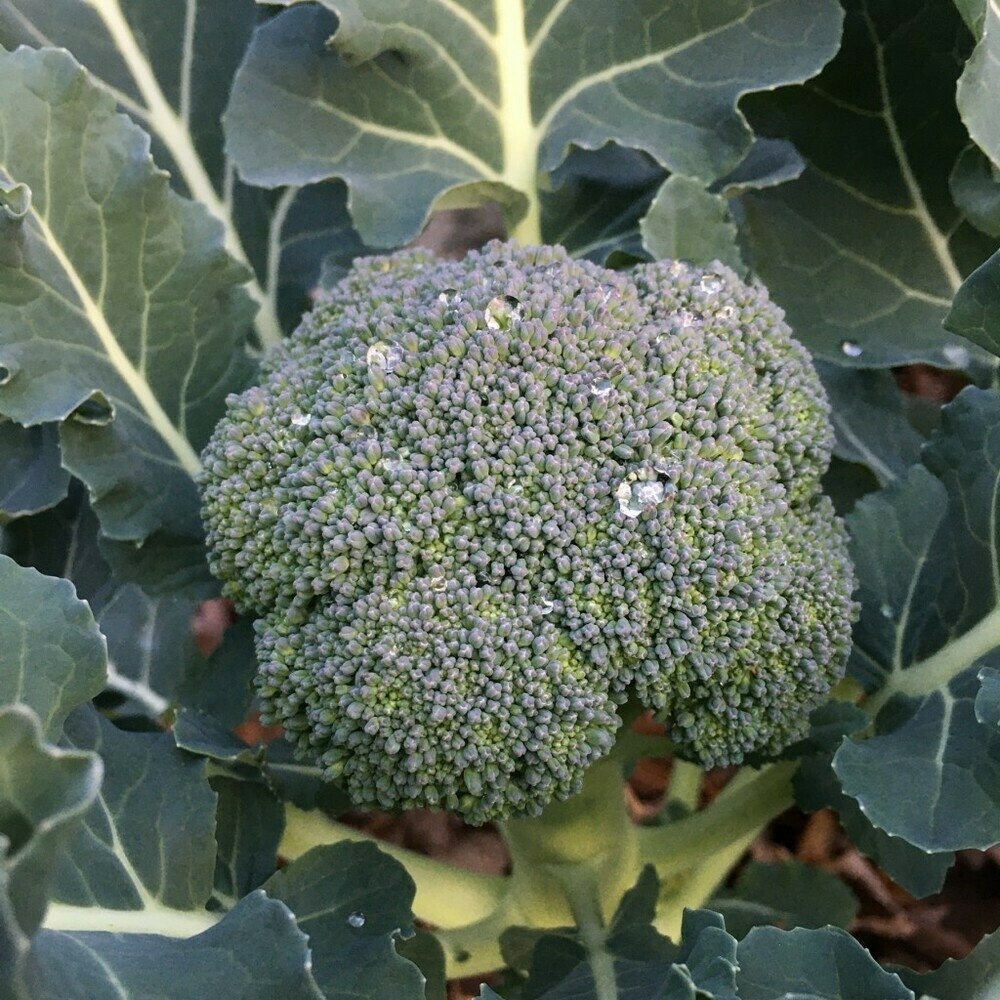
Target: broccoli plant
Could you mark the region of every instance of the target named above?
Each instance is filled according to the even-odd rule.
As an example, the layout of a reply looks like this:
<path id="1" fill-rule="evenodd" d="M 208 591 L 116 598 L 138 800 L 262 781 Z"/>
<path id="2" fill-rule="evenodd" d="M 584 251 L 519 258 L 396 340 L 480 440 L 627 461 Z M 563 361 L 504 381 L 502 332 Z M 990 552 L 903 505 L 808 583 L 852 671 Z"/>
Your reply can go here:
<path id="1" fill-rule="evenodd" d="M 989 933 L 946 961 L 893 965 L 859 923 L 852 887 L 826 867 L 747 854 L 779 817 L 824 814 L 893 899 L 939 892 L 961 851 L 993 848 L 1000 829 L 1000 439 L 1000 18 L 989 4 L 837 0 L 425 0 L 228 1 L 0 0 L 0 995 L 18 1000 L 298 998 L 709 1000 L 963 1000 L 1000 993 L 1000 936 Z M 439 817 L 503 854 L 493 868 L 398 844 L 409 810 Z M 448 220 L 470 252 L 445 253 L 431 233 Z M 640 815 L 635 790 L 652 761 L 660 778 Z"/>

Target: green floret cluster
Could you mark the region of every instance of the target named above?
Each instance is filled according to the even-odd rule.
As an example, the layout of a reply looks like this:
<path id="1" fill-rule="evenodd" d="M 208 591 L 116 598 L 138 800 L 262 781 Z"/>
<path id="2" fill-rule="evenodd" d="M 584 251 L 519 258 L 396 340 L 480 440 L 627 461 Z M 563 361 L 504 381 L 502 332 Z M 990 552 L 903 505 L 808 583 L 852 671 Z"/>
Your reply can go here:
<path id="1" fill-rule="evenodd" d="M 750 753 L 774 754 L 805 733 L 808 714 L 843 674 L 854 608 L 845 532 L 819 488 L 833 445 L 827 405 L 814 369 L 765 293 L 718 264 L 706 270 L 666 261 L 616 273 L 552 248 L 493 243 L 459 262 L 441 261 L 418 249 L 361 261 L 262 368 L 259 385 L 232 399 L 204 454 L 204 512 L 213 569 L 241 610 L 257 615 L 258 691 L 266 721 L 281 723 L 302 752 L 344 785 L 359 805 L 452 808 L 473 822 L 532 813 L 578 789 L 587 766 L 611 748 L 626 699 L 654 708 L 681 754 L 706 766 L 738 762 Z"/>

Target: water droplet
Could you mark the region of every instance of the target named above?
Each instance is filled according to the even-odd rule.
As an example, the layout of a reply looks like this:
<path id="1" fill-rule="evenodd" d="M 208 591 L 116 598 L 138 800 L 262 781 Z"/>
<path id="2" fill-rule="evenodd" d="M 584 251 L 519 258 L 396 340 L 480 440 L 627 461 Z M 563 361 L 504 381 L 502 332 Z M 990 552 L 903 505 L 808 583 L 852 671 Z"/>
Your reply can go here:
<path id="1" fill-rule="evenodd" d="M 0 386 L 8 384 L 17 373 L 18 367 L 13 364 L 2 364 L 0 367 Z"/>
<path id="2" fill-rule="evenodd" d="M 674 318 L 674 324 L 677 329 L 682 330 L 687 330 L 693 327 L 696 321 L 696 317 L 694 313 L 689 310 L 684 309 L 679 311 Z"/>
<path id="3" fill-rule="evenodd" d="M 445 590 L 447 586 L 447 580 L 442 570 L 438 567 L 434 567 L 431 571 L 429 578 L 429 585 L 432 590 L 440 592 Z"/>
<path id="4" fill-rule="evenodd" d="M 717 294 L 723 287 L 722 282 L 716 275 L 710 274 L 706 274 L 701 277 L 699 281 L 699 287 L 705 293 L 711 295 Z"/>
<path id="5" fill-rule="evenodd" d="M 590 391 L 594 396 L 601 397 L 605 397 L 612 391 L 613 385 L 612 381 L 604 376 L 593 380 L 590 386 Z"/>
<path id="6" fill-rule="evenodd" d="M 663 500 L 665 492 L 664 484 L 658 481 L 652 481 L 648 482 L 638 482 L 633 485 L 632 492 L 635 502 L 642 506 L 643 508 L 656 506 Z"/>
<path id="7" fill-rule="evenodd" d="M 404 467 L 404 463 L 400 455 L 392 449 L 383 447 L 382 450 L 380 463 L 383 470 L 390 474 L 395 474 L 401 471 Z"/>
<path id="8" fill-rule="evenodd" d="M 951 365 L 957 368 L 964 368 L 969 365 L 970 357 L 969 352 L 965 347 L 958 345 L 950 344 L 943 347 L 942 353 L 946 361 Z"/>
<path id="9" fill-rule="evenodd" d="M 347 922 L 352 928 L 359 929 L 365 925 L 366 921 L 365 915 L 360 911 L 353 911 L 347 918 Z"/>
<path id="10" fill-rule="evenodd" d="M 302 427 L 308 425 L 310 421 L 310 416 L 297 409 L 293 411 L 291 418 L 291 423 L 295 426 Z"/>
<path id="11" fill-rule="evenodd" d="M 402 350 L 397 346 L 382 342 L 377 342 L 369 347 L 366 353 L 366 361 L 368 365 L 376 366 L 390 372 L 396 368 L 402 359 Z"/>
<path id="12" fill-rule="evenodd" d="M 455 288 L 445 288 L 438 296 L 438 300 L 442 305 L 451 306 L 457 305 L 460 299 L 460 294 Z"/>
<path id="13" fill-rule="evenodd" d="M 492 298 L 486 307 L 484 315 L 487 327 L 491 329 L 507 329 L 522 317 L 522 309 L 520 301 L 512 295 Z"/>
<path id="14" fill-rule="evenodd" d="M 893 616 L 893 609 L 889 603 L 883 603 L 880 608 L 880 613 L 884 618 L 891 619 Z"/>
<path id="15" fill-rule="evenodd" d="M 842 353 L 846 356 L 852 358 L 856 358 L 861 356 L 863 352 L 863 348 L 857 343 L 853 341 L 845 340 L 840 345 Z"/>
<path id="16" fill-rule="evenodd" d="M 726 322 L 730 322 L 737 318 L 738 310 L 733 306 L 725 306 L 717 312 L 718 317 Z"/>
<path id="17" fill-rule="evenodd" d="M 539 613 L 544 616 L 551 614 L 554 608 L 554 602 L 545 598 L 540 604 L 539 609 Z"/>

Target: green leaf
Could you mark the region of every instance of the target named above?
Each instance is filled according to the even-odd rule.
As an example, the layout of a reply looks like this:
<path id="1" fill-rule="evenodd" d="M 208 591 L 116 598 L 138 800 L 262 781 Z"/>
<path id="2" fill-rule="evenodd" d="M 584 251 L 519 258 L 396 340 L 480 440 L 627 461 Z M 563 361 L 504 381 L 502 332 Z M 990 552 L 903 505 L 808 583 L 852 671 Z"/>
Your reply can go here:
<path id="1" fill-rule="evenodd" d="M 950 195 L 948 174 L 968 139 L 953 102 L 967 32 L 951 3 L 898 4 L 889 0 L 849 0 L 842 44 L 838 55 L 814 81 L 766 95 L 752 95 L 742 104 L 759 130 L 791 140 L 809 165 L 799 180 L 743 197 L 750 259 L 801 340 L 817 355 L 862 367 L 883 367 L 920 360 L 950 368 L 947 350 L 969 346 L 939 329 L 962 279 L 996 249 L 996 243 L 964 222 Z"/>
<path id="2" fill-rule="evenodd" d="M 0 90 L 6 95 L 0 113 L 0 188 L 18 201 L 17 219 L 0 233 L 0 251 L 7 265 L 0 272 L 0 364 L 12 374 L 0 388 L 0 411 L 23 425 L 60 421 L 63 465 L 87 484 L 106 535 L 139 540 L 161 526 L 199 538 L 198 501 L 192 477 L 200 468 L 198 453 L 220 413 L 226 392 L 241 386 L 248 372 L 237 335 L 249 303 L 238 286 L 246 274 L 222 250 L 220 226 L 199 207 L 173 194 L 148 157 L 148 138 L 115 111 L 112 97 L 92 84 L 67 52 L 21 50 L 0 56 Z"/>
<path id="3" fill-rule="evenodd" d="M 956 97 L 958 109 L 972 139 L 990 158 L 994 163 L 1000 166 L 1000 124 L 998 120 L 996 99 L 1000 89 L 1000 12 L 995 3 L 989 2 L 982 5 L 982 19 L 976 25 L 977 43 L 959 80 Z"/>
<path id="4" fill-rule="evenodd" d="M 891 374 L 887 371 L 855 369 L 821 362 L 816 365 L 832 407 L 831 417 L 836 433 L 835 453 L 844 460 L 860 463 L 870 469 L 882 486 L 893 481 L 918 460 L 922 439 L 905 416 L 902 397 Z"/>
<path id="5" fill-rule="evenodd" d="M 948 959 L 935 971 L 924 973 L 917 973 L 910 969 L 898 967 L 893 968 L 903 981 L 921 997 L 939 997 L 943 1000 L 994 1000 L 1000 993 L 1000 933 L 995 932 L 983 938 L 970 954 L 961 959 Z"/>
<path id="6" fill-rule="evenodd" d="M 930 896 L 942 888 L 948 870 L 954 862 L 954 852 L 930 853 L 912 845 L 902 838 L 892 836 L 874 826 L 861 809 L 857 801 L 844 794 L 838 779 L 832 768 L 831 753 L 810 758 L 801 762 L 794 778 L 795 802 L 805 811 L 812 812 L 825 808 L 834 808 L 852 844 L 901 886 L 918 898 Z"/>
<path id="7" fill-rule="evenodd" d="M 218 796 L 215 834 L 218 847 L 214 883 L 215 887 L 214 898 L 228 908 L 257 888 L 274 873 L 281 834 L 284 826 L 284 814 L 281 804 L 261 781 L 240 780 L 218 775 L 212 778 L 211 785 Z"/>
<path id="8" fill-rule="evenodd" d="M 653 258 L 683 259 L 702 267 L 717 259 L 740 272 L 745 270 L 736 247 L 736 226 L 731 220 L 726 199 L 720 195 L 709 193 L 700 181 L 675 173 L 661 187 L 640 226 L 644 247 Z"/>
<path id="9" fill-rule="evenodd" d="M 44 931 L 36 937 L 33 949 L 32 997 L 58 997 L 62 1000 L 188 1000 L 197 996 L 222 1000 L 324 1000 L 310 972 L 310 952 L 307 937 L 296 926 L 287 908 L 259 891 L 245 898 L 214 927 L 187 939 L 132 933 L 118 934 Z"/>
<path id="10" fill-rule="evenodd" d="M 753 929 L 738 947 L 739 970 L 737 977 L 740 1000 L 772 1000 L 781 996 L 803 1000 L 913 1000 L 913 995 L 895 975 L 884 970 L 860 944 L 843 931 L 833 928 L 811 930 L 802 928 L 786 931 L 766 927 Z"/>
<path id="11" fill-rule="evenodd" d="M 274 876 L 264 887 L 270 896 L 284 902 L 295 915 L 299 927 L 308 934 L 312 950 L 313 974 L 328 1000 L 357 1000 L 390 997 L 406 1000 L 423 1000 L 423 978 L 416 966 L 395 954 L 393 939 L 412 933 L 414 884 L 402 866 L 369 843 L 345 842 L 329 847 L 316 847 Z"/>
<path id="12" fill-rule="evenodd" d="M 865 707 L 875 716 L 875 734 L 867 740 L 846 740 L 833 759 L 845 792 L 857 800 L 872 824 L 929 852 L 992 846 L 1000 820 L 1000 734 L 976 720 L 977 674 L 984 665 L 995 666 L 1000 656 L 1000 576 L 997 569 L 997 496 L 1000 477 L 1000 440 L 991 432 L 1000 420 L 1000 394 L 968 388 L 943 410 L 941 428 L 923 449 L 923 464 L 879 494 L 862 500 L 849 520 L 862 609 L 850 668 L 855 678 L 874 694 Z"/>
<path id="13" fill-rule="evenodd" d="M 106 655 L 105 644 L 88 605 L 77 598 L 71 582 L 44 576 L 33 569 L 21 567 L 7 556 L 0 556 L 0 705 L 18 703 L 29 706 L 40 718 L 47 739 L 57 739 L 67 715 L 77 706 L 89 700 L 103 689 L 106 675 Z"/>
<path id="14" fill-rule="evenodd" d="M 28 938 L 35 933 L 43 919 L 58 860 L 68 839 L 72 837 L 98 792 L 101 779 L 101 763 L 93 754 L 58 750 L 44 743 L 38 718 L 27 708 L 22 706 L 0 706 L 0 872 L 3 878 L 0 895 L 5 897 L 6 915 L 12 918 L 21 934 Z"/>
<path id="15" fill-rule="evenodd" d="M 946 328 L 1000 357 L 1000 251 L 991 257 L 967 277 L 956 295 L 951 309 L 945 319 Z"/>
<path id="16" fill-rule="evenodd" d="M 955 203 L 975 227 L 992 237 L 1000 237 L 1000 167 L 994 165 L 975 145 L 969 145 L 961 152 L 949 178 L 951 192 Z"/>
<path id="17" fill-rule="evenodd" d="M 69 484 L 69 474 L 62 467 L 56 429 L 51 425 L 26 428 L 11 422 L 0 422 L 0 524 L 53 507 L 65 497 Z"/>
<path id="18" fill-rule="evenodd" d="M 21 563 L 35 566 L 50 575 L 64 577 L 73 583 L 78 596 L 89 604 L 107 641 L 107 668 L 106 689 L 125 700 L 119 711 L 143 713 L 158 719 L 173 702 L 182 701 L 224 714 L 231 725 L 243 720 L 250 697 L 249 680 L 256 666 L 248 637 L 241 644 L 236 633 L 226 636 L 222 646 L 209 661 L 197 650 L 192 625 L 198 602 L 180 588 L 151 595 L 135 584 L 117 580 L 104 558 L 96 518 L 77 488 L 67 499 L 52 510 L 34 517 L 20 519 L 8 531 L 8 552 Z M 169 579 L 170 560 L 164 560 L 164 577 Z"/>
<path id="19" fill-rule="evenodd" d="M 288 190 L 275 195 L 245 186 L 234 177 L 234 169 L 224 151 L 220 120 L 235 72 L 260 13 L 253 0 L 228 0 L 223 4 L 196 0 L 165 4 L 155 0 L 119 0 L 113 3 L 82 3 L 77 0 L 0 0 L 0 43 L 11 49 L 18 44 L 67 47 L 140 127 L 152 135 L 155 160 L 169 170 L 176 191 L 200 202 L 223 224 L 225 247 L 236 260 L 257 272 L 246 287 L 259 309 L 255 323 L 258 341 L 267 346 L 279 342 L 282 330 L 296 325 L 305 305 L 304 290 L 316 284 L 321 260 L 338 239 L 356 240 L 349 227 L 345 192 L 327 187 L 307 193 Z M 302 239 L 308 231 L 319 239 Z"/>
<path id="20" fill-rule="evenodd" d="M 712 186 L 712 190 L 731 200 L 746 192 L 773 187 L 799 177 L 807 165 L 792 143 L 778 139 L 756 138 L 742 161 L 727 175 Z"/>
<path id="21" fill-rule="evenodd" d="M 53 899 L 61 905 L 50 911 L 47 927 L 98 930 L 107 927 L 126 927 L 134 933 L 154 932 L 173 922 L 191 934 L 213 923 L 203 909 L 212 892 L 216 847 L 214 836 L 216 798 L 205 777 L 205 762 L 177 749 L 169 733 L 128 733 L 119 730 L 89 707 L 77 710 L 66 723 L 65 740 L 72 748 L 99 753 L 104 763 L 104 781 L 99 796 L 59 864 Z"/>
<path id="22" fill-rule="evenodd" d="M 425 1000 L 447 1000 L 448 992 L 444 951 L 434 933 L 423 929 L 418 929 L 412 938 L 396 941 L 396 950 L 405 959 L 416 965 L 426 980 L 424 988 Z"/>
<path id="23" fill-rule="evenodd" d="M 433 209 L 498 201 L 519 238 L 538 241 L 543 230 L 538 199 L 539 174 L 557 169 L 572 145 L 594 150 L 610 141 L 647 151 L 661 166 L 707 183 L 721 177 L 742 158 L 752 139 L 736 104 L 742 94 L 809 77 L 835 52 L 840 8 L 828 0 L 803 5 L 792 0 L 752 0 L 740 5 L 681 4 L 666 17 L 634 1 L 612 5 L 593 0 L 543 5 L 457 0 L 442 4 L 398 3 L 393 0 L 323 0 L 339 19 L 313 7 L 292 8 L 259 28 L 236 78 L 226 120 L 227 144 L 245 180 L 267 186 L 341 177 L 349 184 L 351 213 L 366 243 L 391 247 L 408 241 Z"/>
<path id="24" fill-rule="evenodd" d="M 845 928 L 857 914 L 858 902 L 851 890 L 832 873 L 794 861 L 766 865 L 751 860 L 742 871 L 733 886 L 716 894 L 707 905 L 724 916 L 726 930 L 737 939 L 744 938 L 755 925 L 771 924 L 786 930 L 797 927 L 816 928 L 829 924 Z"/>

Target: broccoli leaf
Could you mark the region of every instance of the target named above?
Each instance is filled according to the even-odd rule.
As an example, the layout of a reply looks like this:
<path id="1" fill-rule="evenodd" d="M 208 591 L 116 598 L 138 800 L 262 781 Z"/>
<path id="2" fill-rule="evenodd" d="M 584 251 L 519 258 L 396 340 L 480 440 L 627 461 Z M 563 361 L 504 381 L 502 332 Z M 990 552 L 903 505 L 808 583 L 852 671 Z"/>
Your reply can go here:
<path id="1" fill-rule="evenodd" d="M 251 697 L 249 682 L 255 666 L 246 623 L 227 632 L 222 645 L 208 661 L 198 650 L 191 625 L 199 603 L 179 588 L 154 594 L 116 577 L 102 554 L 96 517 L 76 488 L 68 498 L 51 511 L 17 521 L 8 531 L 7 551 L 17 561 L 71 581 L 80 597 L 90 605 L 107 643 L 106 690 L 125 699 L 118 712 L 140 712 L 157 719 L 177 700 L 211 713 L 233 726 L 243 719 Z"/>
<path id="2" fill-rule="evenodd" d="M 675 172 L 661 187 L 641 224 L 643 246 L 653 258 L 683 259 L 698 265 L 706 265 L 717 259 L 740 272 L 746 271 L 736 247 L 736 227 L 730 218 L 726 199 L 717 194 L 709 193 L 701 183 Z"/>
<path id="3" fill-rule="evenodd" d="M 983 938 L 970 954 L 960 960 L 948 959 L 935 971 L 924 973 L 917 973 L 912 970 L 900 967 L 892 967 L 894 972 L 921 997 L 940 997 L 944 1000 L 991 1000 L 1000 994 L 1000 933 L 995 932 Z"/>
<path id="4" fill-rule="evenodd" d="M 495 201 L 503 204 L 509 226 L 527 218 L 528 235 L 540 232 L 536 189 L 539 173 L 557 169 L 571 145 L 595 150 L 610 140 L 647 151 L 661 166 L 707 183 L 720 178 L 742 158 L 752 138 L 735 103 L 743 93 L 809 77 L 834 53 L 840 9 L 826 0 L 805 6 L 790 0 L 752 1 L 738 8 L 688 6 L 665 13 L 648 14 L 635 3 L 608 5 L 593 0 L 543 5 L 456 0 L 442 4 L 396 3 L 389 0 L 324 0 L 340 20 L 311 6 L 290 10 L 258 28 L 235 82 L 226 118 L 227 144 L 245 180 L 262 185 L 304 184 L 337 176 L 347 181 L 354 220 L 365 241 L 378 246 L 400 245 L 414 236 L 433 209 Z"/>
<path id="5" fill-rule="evenodd" d="M 44 743 L 38 718 L 26 706 L 1 706 L 0 711 L 0 956 L 16 957 L 25 953 L 27 940 L 41 924 L 60 853 L 98 793 L 101 773 L 100 761 L 92 754 L 58 750 Z M 0 986 L 12 966 L 6 962 L 0 962 Z"/>
<path id="6" fill-rule="evenodd" d="M 996 95 L 1000 90 L 1000 10 L 995 3 L 988 2 L 981 5 L 982 17 L 975 29 L 978 41 L 959 79 L 956 98 L 959 111 L 972 139 L 990 158 L 994 164 L 1000 166 L 1000 123 L 997 118 L 995 102 Z"/>
<path id="7" fill-rule="evenodd" d="M 64 1000 L 145 1000 L 154 996 L 159 1000 L 186 1000 L 198 996 L 209 996 L 216 1000 L 271 1000 L 278 995 L 284 1000 L 324 1000 L 310 972 L 310 953 L 307 936 L 299 930 L 286 906 L 258 891 L 243 899 L 220 923 L 192 937 L 179 939 L 149 934 L 120 934 L 42 930 L 33 943 L 30 997 L 57 996 Z"/>
<path id="8" fill-rule="evenodd" d="M 416 966 L 396 954 L 393 944 L 395 938 L 412 934 L 414 885 L 404 867 L 368 843 L 345 842 L 334 846 L 315 848 L 272 877 L 264 888 L 271 897 L 283 901 L 295 914 L 299 927 L 309 935 L 314 975 L 328 1000 L 362 1000 L 391 997 L 401 1000 L 423 1000 L 423 978 Z"/>
<path id="9" fill-rule="evenodd" d="M 955 296 L 952 308 L 945 319 L 945 324 L 949 330 L 959 334 L 995 355 L 1000 357 L 1000 251 L 991 257 L 968 276 Z"/>
<path id="10" fill-rule="evenodd" d="M 832 873 L 794 861 L 777 864 L 766 864 L 750 861 L 730 888 L 722 889 L 709 901 L 709 907 L 724 916 L 726 930 L 736 938 L 741 940 L 755 925 L 772 924 L 787 930 L 796 927 L 817 928 L 828 924 L 843 927 L 849 924 L 857 912 L 858 903 L 850 889 Z"/>
<path id="11" fill-rule="evenodd" d="M 73 908 L 95 909 L 87 918 L 87 928 L 100 928 L 100 911 L 111 911 L 112 918 L 126 916 L 137 934 L 155 927 L 157 918 L 174 916 L 181 922 L 191 913 L 192 933 L 212 923 L 198 918 L 211 894 L 216 845 L 214 838 L 216 797 L 205 779 L 205 763 L 177 749 L 169 733 L 123 733 L 87 706 L 78 709 L 66 723 L 64 740 L 71 748 L 99 753 L 104 763 L 104 781 L 98 798 L 58 866 L 53 900 L 63 905 L 56 921 L 51 912 L 48 926 L 75 927 Z"/>
<path id="12" fill-rule="evenodd" d="M 100 692 L 104 687 L 106 672 L 105 643 L 87 603 L 78 599 L 70 581 L 43 576 L 35 569 L 22 567 L 6 556 L 0 556 L 0 705 L 22 704 L 31 708 L 40 718 L 46 738 L 56 741 L 69 712 Z"/>
<path id="13" fill-rule="evenodd" d="M 996 248 L 996 242 L 964 223 L 949 190 L 949 171 L 968 140 L 953 101 L 967 32 L 952 4 L 944 3 L 895 4 L 884 0 L 848 0 L 842 47 L 837 56 L 813 82 L 767 95 L 752 95 L 743 103 L 757 129 L 792 140 L 809 165 L 799 180 L 743 198 L 751 262 L 787 313 L 796 335 L 820 356 L 864 367 L 887 366 L 919 360 L 951 368 L 949 351 L 969 345 L 940 331 L 941 323 L 962 280 Z"/>
<path id="14" fill-rule="evenodd" d="M 362 251 L 349 223 L 344 185 L 318 185 L 307 192 L 290 189 L 274 194 L 247 187 L 235 177 L 234 167 L 225 153 L 220 122 L 232 79 L 261 11 L 252 0 L 230 0 L 223 4 L 195 0 L 165 4 L 155 0 L 119 0 L 115 3 L 88 4 L 72 0 L 0 0 L 0 43 L 11 49 L 19 43 L 37 46 L 62 46 L 73 52 L 127 113 L 152 136 L 155 160 L 171 171 L 171 182 L 179 192 L 201 202 L 222 224 L 227 252 L 256 272 L 246 287 L 259 309 L 255 322 L 257 338 L 264 345 L 278 342 L 282 329 L 294 327 L 307 304 L 309 291 L 317 284 L 320 264 L 333 245 L 341 244 L 341 252 L 352 256 Z"/>
<path id="15" fill-rule="evenodd" d="M 218 847 L 214 883 L 214 900 L 230 909 L 240 900 L 265 882 L 274 872 L 280 839 L 284 824 L 284 813 L 280 802 L 260 780 L 241 780 L 216 774 L 210 782 L 218 797 L 215 834 Z"/>
<path id="16" fill-rule="evenodd" d="M 161 525 L 198 538 L 197 496 L 192 477 L 200 468 L 198 453 L 220 413 L 225 393 L 241 384 L 248 369 L 238 347 L 240 322 L 248 315 L 248 299 L 237 286 L 246 275 L 222 250 L 220 226 L 200 208 L 173 194 L 148 157 L 148 138 L 115 111 L 111 96 L 89 82 L 83 69 L 65 52 L 22 49 L 0 56 L 0 89 L 5 93 L 0 122 L 6 145 L 0 158 L 0 255 L 5 265 L 0 271 L 0 363 L 11 375 L 0 388 L 0 411 L 23 425 L 62 420 L 60 431 L 64 465 L 87 484 L 106 535 L 139 541 Z"/>
<path id="17" fill-rule="evenodd" d="M 873 473 L 882 486 L 893 481 L 918 460 L 922 439 L 906 418 L 901 395 L 891 374 L 885 371 L 855 369 L 820 361 L 816 366 L 832 405 L 831 419 L 836 432 L 835 454 L 842 459 L 863 464 Z"/>
<path id="18" fill-rule="evenodd" d="M 831 753 L 808 758 L 801 763 L 794 778 L 795 802 L 803 809 L 810 812 L 829 807 L 835 810 L 853 845 L 900 885 L 918 898 L 929 896 L 942 888 L 948 870 L 955 861 L 954 852 L 930 853 L 915 846 L 900 837 L 892 836 L 872 825 L 855 799 L 845 795 L 832 768 Z"/>
<path id="19" fill-rule="evenodd" d="M 1000 440 L 991 432 L 1000 420 L 1000 393 L 967 388 L 944 410 L 940 430 L 923 450 L 923 464 L 879 494 L 862 500 L 849 519 L 862 608 L 850 668 L 855 678 L 874 694 L 866 707 L 875 715 L 875 732 L 869 739 L 846 739 L 833 759 L 845 793 L 856 799 L 872 824 L 929 852 L 993 846 L 1000 803 L 1000 735 L 975 717 L 979 670 L 1000 660 L 1000 575 L 997 568 L 997 484 L 1000 479 Z"/>
<path id="20" fill-rule="evenodd" d="M 794 997 L 798 1000 L 839 1000 L 849 997 L 853 1000 L 913 1000 L 913 994 L 895 974 L 883 970 L 867 951 L 844 931 L 832 928 L 814 930 L 799 928 L 789 931 L 768 927 L 753 929 L 738 946 L 737 955 L 739 966 L 737 977 L 740 1000 L 770 1000 L 778 996 Z"/>
<path id="21" fill-rule="evenodd" d="M 0 524 L 53 507 L 63 499 L 69 486 L 69 475 L 62 467 L 57 433 L 53 424 L 26 428 L 9 421 L 0 422 Z"/>
<path id="22" fill-rule="evenodd" d="M 969 144 L 959 156 L 949 178 L 950 189 L 955 202 L 971 223 L 987 235 L 995 237 L 1000 236 L 1000 167 L 992 163 L 978 147 Z"/>

